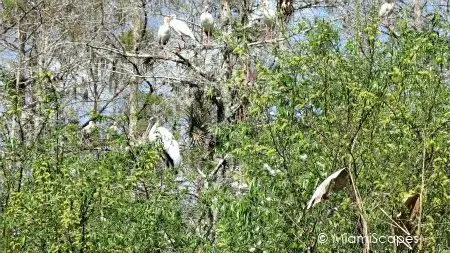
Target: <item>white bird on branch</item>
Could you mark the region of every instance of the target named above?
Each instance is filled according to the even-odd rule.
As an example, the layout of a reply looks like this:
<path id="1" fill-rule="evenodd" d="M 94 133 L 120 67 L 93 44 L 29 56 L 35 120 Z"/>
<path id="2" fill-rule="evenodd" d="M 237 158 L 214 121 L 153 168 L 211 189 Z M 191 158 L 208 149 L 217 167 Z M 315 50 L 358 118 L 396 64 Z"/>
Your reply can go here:
<path id="1" fill-rule="evenodd" d="M 97 126 L 95 122 L 91 120 L 90 120 L 87 126 L 83 127 L 81 131 L 82 133 L 83 139 L 86 140 L 90 141 L 92 140 L 92 136 L 93 132 L 97 129 Z"/>
<path id="2" fill-rule="evenodd" d="M 187 23 L 178 19 L 177 18 L 175 14 L 172 14 L 169 21 L 171 21 L 169 23 L 170 27 L 174 29 L 180 36 L 183 42 L 185 42 L 183 36 L 187 36 L 191 38 L 194 42 L 198 42 L 192 31 L 187 24 Z"/>
<path id="3" fill-rule="evenodd" d="M 214 20 L 212 15 L 208 11 L 210 7 L 208 4 L 207 6 L 205 6 L 201 15 L 200 16 L 200 24 L 202 31 L 206 36 L 206 40 L 208 44 L 209 41 L 214 27 Z"/>
<path id="4" fill-rule="evenodd" d="M 164 154 L 166 159 L 166 163 L 168 167 L 177 167 L 181 165 L 182 157 L 181 159 L 180 148 L 178 142 L 174 139 L 172 133 L 164 127 L 160 126 L 158 121 L 157 120 L 148 133 L 148 141 L 153 142 L 158 141 L 163 146 Z"/>
<path id="5" fill-rule="evenodd" d="M 160 27 L 157 34 L 158 42 L 161 47 L 167 44 L 169 40 L 171 35 L 170 30 L 170 25 L 169 25 L 171 17 L 165 17 L 164 20 L 164 22 Z"/>
<path id="6" fill-rule="evenodd" d="M 385 18 L 390 16 L 393 12 L 395 5 L 395 0 L 386 0 L 386 2 L 381 5 L 379 12 L 379 17 L 381 18 Z"/>

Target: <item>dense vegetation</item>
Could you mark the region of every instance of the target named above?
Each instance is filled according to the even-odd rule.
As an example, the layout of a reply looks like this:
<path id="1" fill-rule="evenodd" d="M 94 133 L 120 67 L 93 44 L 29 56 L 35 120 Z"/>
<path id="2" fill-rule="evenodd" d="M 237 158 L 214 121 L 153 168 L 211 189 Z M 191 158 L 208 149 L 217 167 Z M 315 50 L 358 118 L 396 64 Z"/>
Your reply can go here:
<path id="1" fill-rule="evenodd" d="M 0 62 L 0 252 L 357 252 L 361 251 L 386 252 L 402 251 L 443 252 L 450 248 L 450 49 L 448 20 L 437 12 L 430 13 L 430 18 L 420 29 L 411 25 L 407 18 L 399 18 L 394 26 L 383 26 L 373 12 L 370 19 L 358 22 L 351 34 L 332 19 L 315 19 L 310 22 L 292 22 L 278 34 L 281 39 L 265 43 L 258 32 L 234 21 L 231 32 L 215 31 L 215 44 L 208 48 L 159 51 L 157 44 L 145 49 L 152 37 L 121 25 L 104 24 L 105 31 L 110 27 L 123 29 L 115 42 L 110 42 L 106 31 L 98 32 L 99 37 L 88 41 L 90 28 L 80 17 L 71 27 L 73 11 L 97 21 L 106 14 L 97 12 L 98 6 L 81 11 L 65 2 L 36 5 L 19 1 L 5 1 L 2 8 L 3 30 L 26 36 L 11 61 L 19 65 L 8 65 L 6 60 Z M 182 147 L 183 164 L 176 169 L 165 166 L 161 144 L 148 142 L 142 135 L 153 116 L 159 119 L 174 132 Z M 343 167 L 348 175 L 342 187 L 331 187 L 322 201 L 307 210 L 307 204 L 319 184 L 331 174 Z M 420 239 L 410 244 L 366 242 L 352 243 L 332 239 L 341 236 L 407 236 L 407 233 Z M 25 46 L 49 51 L 53 45 L 44 45 L 44 37 L 52 41 L 57 34 L 68 46 L 54 52 L 59 67 L 54 67 L 55 62 L 28 51 Z M 90 120 L 96 121 L 99 127 L 88 138 L 79 131 Z M 52 12 L 62 22 L 44 21 L 37 27 L 21 21 L 50 18 Z M 231 71 L 220 72 L 216 59 L 230 65 Z M 139 14 L 114 13 L 114 15 L 131 15 L 122 22 L 139 19 Z M 112 122 L 118 122 L 119 132 L 109 128 Z M 319 241 L 320 233 L 325 233 L 329 240 Z M 60 3 L 66 13 L 56 13 Z M 5 49 L 1 54 L 5 59 L 10 52 Z M 106 3 L 93 1 L 106 9 Z M 15 42 L 4 38 L 4 45 Z M 18 22 L 14 14 L 24 15 Z M 104 85 L 110 92 L 102 95 Z M 125 10 L 126 3 L 119 1 Z"/>

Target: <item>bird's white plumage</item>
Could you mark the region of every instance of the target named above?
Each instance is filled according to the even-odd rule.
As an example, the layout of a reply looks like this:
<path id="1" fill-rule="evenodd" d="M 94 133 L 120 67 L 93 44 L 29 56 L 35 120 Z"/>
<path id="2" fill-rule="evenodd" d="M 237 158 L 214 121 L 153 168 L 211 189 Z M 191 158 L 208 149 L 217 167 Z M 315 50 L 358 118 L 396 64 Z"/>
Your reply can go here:
<path id="1" fill-rule="evenodd" d="M 150 142 L 154 142 L 158 139 L 160 141 L 162 145 L 164 150 L 173 162 L 174 167 L 177 167 L 181 165 L 182 157 L 181 158 L 180 148 L 178 143 L 174 138 L 171 132 L 167 129 L 163 127 L 158 127 L 158 120 L 152 127 L 149 132 L 148 138 Z"/>
<path id="2" fill-rule="evenodd" d="M 379 15 L 382 18 L 386 17 L 392 14 L 395 6 L 395 2 L 384 2 L 380 8 Z"/>
<path id="3" fill-rule="evenodd" d="M 151 142 L 155 142 L 157 139 L 156 129 L 157 129 L 159 123 L 158 119 L 153 126 L 151 128 L 148 133 L 148 140 Z"/>
<path id="4" fill-rule="evenodd" d="M 166 45 L 170 38 L 170 24 L 169 26 L 170 19 L 169 17 L 165 17 L 164 19 L 164 23 L 159 28 L 157 36 L 158 36 L 158 43 L 161 45 Z"/>
<path id="5" fill-rule="evenodd" d="M 208 6 L 206 6 L 200 16 L 200 25 L 202 29 L 205 33 L 209 34 L 211 33 L 214 26 L 214 20 L 212 15 L 208 11 Z"/>
<path id="6" fill-rule="evenodd" d="M 192 40 L 197 41 L 192 31 L 186 23 L 176 18 L 176 15 L 173 14 L 171 17 L 169 25 L 172 28 L 181 36 L 187 36 L 191 38 Z"/>
<path id="7" fill-rule="evenodd" d="M 89 121 L 89 124 L 82 129 L 82 132 L 85 134 L 91 134 L 97 126 L 94 121 L 90 120 L 92 121 Z"/>

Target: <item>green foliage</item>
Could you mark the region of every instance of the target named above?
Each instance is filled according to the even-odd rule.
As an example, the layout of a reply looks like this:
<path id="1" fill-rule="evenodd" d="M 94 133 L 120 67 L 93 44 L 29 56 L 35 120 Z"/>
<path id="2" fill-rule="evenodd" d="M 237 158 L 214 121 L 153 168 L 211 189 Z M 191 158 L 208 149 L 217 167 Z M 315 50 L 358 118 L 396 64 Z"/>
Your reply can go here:
<path id="1" fill-rule="evenodd" d="M 448 159 L 448 120 L 450 105 L 450 90 L 444 74 L 449 69 L 448 60 L 449 52 L 446 39 L 435 32 L 420 32 L 405 28 L 400 38 L 385 42 L 374 41 L 377 31 L 372 27 L 367 28 L 369 47 L 365 53 L 357 42 L 349 39 L 344 46 L 336 31 L 328 23 L 322 22 L 307 34 L 307 40 L 300 42 L 295 52 L 284 52 L 279 55 L 280 67 L 273 70 L 262 67 L 259 71 L 257 88 L 247 94 L 252 102 L 249 109 L 250 115 L 246 120 L 234 126 L 225 127 L 222 131 L 224 149 L 231 151 L 242 164 L 246 181 L 252 183 L 248 194 L 238 199 L 228 200 L 218 230 L 225 234 L 219 243 L 222 249 L 237 252 L 245 251 L 252 247 L 267 252 L 273 252 L 282 249 L 305 249 L 314 244 L 318 232 L 326 232 L 329 236 L 345 234 L 358 235 L 356 230 L 357 210 L 348 192 L 333 195 L 332 199 L 305 213 L 305 205 L 319 181 L 337 169 L 348 166 L 351 161 L 355 173 L 358 187 L 368 214 L 369 232 L 381 235 L 391 235 L 389 220 L 380 210 L 401 210 L 403 204 L 399 199 L 405 192 L 421 190 L 422 149 L 426 149 L 425 168 L 425 198 L 424 203 L 423 232 L 427 239 L 426 247 L 435 249 L 437 245 L 448 245 L 448 237 L 438 235 L 435 231 L 446 234 L 449 220 L 442 215 L 449 215 L 448 189 L 449 179 L 443 161 Z M 358 248 L 356 244 L 334 243 L 330 240 L 324 244 L 317 245 L 320 252 Z M 272 178 L 264 168 L 266 163 L 274 170 L 280 170 L 281 174 Z M 393 245 L 373 244 L 374 250 L 386 250 Z M 337 207 L 338 211 L 327 216 L 326 208 Z"/>
<path id="2" fill-rule="evenodd" d="M 232 86 L 239 88 L 239 97 L 248 101 L 244 107 L 245 117 L 230 120 L 214 127 L 214 152 L 229 154 L 226 175 L 219 180 L 210 180 L 217 164 L 199 147 L 185 147 L 184 154 L 191 155 L 184 160 L 187 180 L 200 184 L 197 169 L 203 171 L 209 181 L 196 196 L 175 180 L 175 169 L 163 169 L 159 146 L 151 144 L 132 147 L 126 135 L 98 130 L 88 137 L 81 137 L 79 126 L 74 124 L 61 125 L 58 115 L 60 102 L 52 85 L 52 72 L 42 72 L 35 78 L 42 87 L 41 115 L 54 125 L 43 130 L 41 137 L 31 144 L 14 139 L 0 147 L 1 184 L 0 251 L 14 252 L 304 252 L 316 246 L 318 252 L 360 252 L 360 245 L 329 240 L 321 244 L 316 243 L 318 234 L 325 233 L 329 236 L 358 235 L 358 211 L 350 186 L 307 211 L 306 204 L 318 184 L 331 173 L 343 167 L 350 167 L 365 208 L 370 234 L 392 235 L 390 223 L 396 214 L 405 210 L 404 197 L 424 190 L 421 234 L 426 238 L 425 249 L 438 252 L 449 246 L 450 182 L 448 171 L 450 156 L 450 91 L 448 82 L 449 52 L 447 39 L 435 31 L 417 31 L 400 25 L 401 36 L 395 38 L 380 34 L 378 24 L 369 24 L 363 29 L 364 37 L 343 38 L 338 30 L 329 23 L 320 21 L 291 49 L 274 49 L 279 65 L 275 68 L 266 67 L 262 61 L 256 67 L 257 79 L 252 85 L 242 84 L 244 69 L 234 72 Z M 236 55 L 250 58 L 247 31 L 243 30 L 225 39 Z M 16 100 L 13 77 L 4 75 L 1 82 L 8 88 L 8 101 Z M 158 109 L 165 110 L 163 101 L 156 95 L 148 95 L 142 100 Z M 129 51 L 133 47 L 133 32 L 128 30 L 119 38 Z M 393 251 L 392 244 L 372 244 L 374 252 Z M 96 112 L 91 116 L 100 123 L 108 117 Z M 213 99 L 216 89 L 206 89 L 206 98 Z M 244 186 L 240 189 L 232 184 L 236 182 Z M 15 112 L 5 112 L 11 119 Z"/>
<path id="3" fill-rule="evenodd" d="M 20 190 L 12 191 L 8 201 L 8 207 L 2 215 L 0 222 L 3 229 L 3 235 L 0 241 L 2 250 L 41 252 L 95 251 L 108 252 L 145 252 L 159 249 L 183 247 L 185 234 L 180 233 L 182 225 L 180 199 L 185 194 L 179 191 L 172 179 L 174 174 L 169 170 L 160 170 L 155 166 L 159 160 L 155 146 L 142 146 L 138 149 L 125 152 L 118 150 L 105 153 L 99 150 L 92 154 L 77 148 L 78 138 L 73 138 L 77 130 L 70 127 L 65 127 L 31 150 L 27 150 L 28 156 L 23 167 L 25 176 Z M 67 150 L 62 154 L 62 149 Z"/>

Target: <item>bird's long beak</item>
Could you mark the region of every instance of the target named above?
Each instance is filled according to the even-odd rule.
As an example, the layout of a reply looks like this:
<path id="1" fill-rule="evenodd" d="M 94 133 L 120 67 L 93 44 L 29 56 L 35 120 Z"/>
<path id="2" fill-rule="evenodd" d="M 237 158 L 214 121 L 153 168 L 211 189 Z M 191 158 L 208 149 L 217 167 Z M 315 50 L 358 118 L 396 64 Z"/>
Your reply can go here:
<path id="1" fill-rule="evenodd" d="M 145 132 L 144 133 L 142 137 L 142 138 L 146 138 L 144 137 L 148 136 L 150 130 L 152 125 L 152 120 L 153 122 L 154 117 L 150 117 L 149 122 L 148 120 L 148 125 Z"/>

